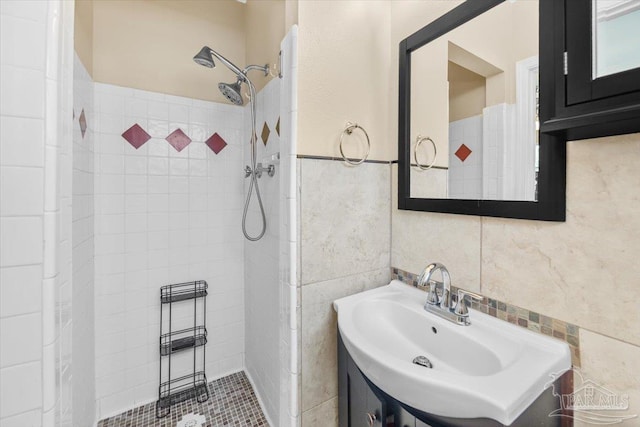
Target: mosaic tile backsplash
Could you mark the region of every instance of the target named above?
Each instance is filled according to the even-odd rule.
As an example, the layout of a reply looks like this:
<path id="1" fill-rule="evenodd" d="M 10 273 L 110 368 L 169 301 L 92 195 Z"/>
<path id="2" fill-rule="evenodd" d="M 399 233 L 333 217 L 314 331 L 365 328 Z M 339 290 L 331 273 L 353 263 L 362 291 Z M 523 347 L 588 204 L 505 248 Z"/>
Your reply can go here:
<path id="1" fill-rule="evenodd" d="M 472 301 L 471 307 L 476 310 L 524 328 L 565 341 L 569 345 L 571 352 L 573 366 L 580 367 L 580 353 L 579 330 L 578 326 L 573 324 L 549 317 L 539 313 L 535 312 L 484 296 L 481 301 Z M 399 280 L 415 287 L 417 284 L 418 274 L 411 273 L 397 268 L 391 267 L 391 273 L 392 279 Z M 458 287 L 452 286 L 451 295 L 457 295 Z"/>

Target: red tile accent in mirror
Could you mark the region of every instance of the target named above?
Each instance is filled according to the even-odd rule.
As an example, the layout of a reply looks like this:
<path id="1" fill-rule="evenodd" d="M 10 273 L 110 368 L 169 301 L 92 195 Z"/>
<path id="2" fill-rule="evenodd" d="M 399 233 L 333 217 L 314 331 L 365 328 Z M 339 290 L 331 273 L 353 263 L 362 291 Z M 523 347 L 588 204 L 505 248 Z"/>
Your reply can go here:
<path id="1" fill-rule="evenodd" d="M 227 144 L 224 140 L 219 134 L 215 133 L 204 143 L 216 154 L 217 154 L 223 149 L 227 146 Z"/>
<path id="2" fill-rule="evenodd" d="M 122 137 L 126 140 L 136 149 L 140 147 L 150 139 L 151 137 L 147 132 L 136 123 L 122 134 Z"/>
<path id="3" fill-rule="evenodd" d="M 169 143 L 172 146 L 179 152 L 183 150 L 187 146 L 193 141 L 179 128 L 166 137 L 166 139 Z"/>
<path id="4" fill-rule="evenodd" d="M 454 154 L 463 162 L 467 159 L 467 158 L 472 152 L 472 150 L 468 148 L 465 144 L 462 144 Z"/>

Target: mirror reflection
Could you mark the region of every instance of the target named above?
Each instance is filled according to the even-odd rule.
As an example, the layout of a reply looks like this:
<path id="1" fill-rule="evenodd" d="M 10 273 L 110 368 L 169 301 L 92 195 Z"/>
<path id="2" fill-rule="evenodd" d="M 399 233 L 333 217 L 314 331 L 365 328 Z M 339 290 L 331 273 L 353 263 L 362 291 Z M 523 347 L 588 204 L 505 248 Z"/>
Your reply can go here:
<path id="1" fill-rule="evenodd" d="M 640 67 L 640 0 L 592 0 L 593 26 L 592 30 L 593 62 L 593 79 Z"/>
<path id="2" fill-rule="evenodd" d="M 514 0 L 504 2 L 411 53 L 411 152 L 410 197 L 415 198 L 432 198 L 535 201 L 538 163 L 538 0 Z"/>

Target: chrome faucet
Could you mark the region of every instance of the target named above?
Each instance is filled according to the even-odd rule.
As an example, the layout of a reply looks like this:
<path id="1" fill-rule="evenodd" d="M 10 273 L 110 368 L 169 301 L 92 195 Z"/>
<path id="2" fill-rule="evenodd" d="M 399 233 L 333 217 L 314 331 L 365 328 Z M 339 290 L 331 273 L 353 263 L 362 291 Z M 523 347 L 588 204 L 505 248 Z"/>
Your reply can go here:
<path id="1" fill-rule="evenodd" d="M 448 309 L 450 302 L 450 276 L 446 267 L 440 263 L 431 263 L 423 270 L 418 279 L 417 287 L 424 287 L 429 286 L 425 310 L 427 305 L 438 305 L 442 308 Z M 442 275 L 442 283 L 431 279 L 431 277 L 435 271 L 440 271 Z M 441 293 L 442 297 L 439 296 L 437 292 L 438 285 L 441 285 L 442 289 Z"/>
<path id="2" fill-rule="evenodd" d="M 453 302 L 451 298 L 451 280 L 450 275 L 446 267 L 440 263 L 433 263 L 426 266 L 418 278 L 417 285 L 420 289 L 429 286 L 426 302 L 424 308 L 427 311 L 460 325 L 467 325 L 471 324 L 468 310 L 465 300 L 465 295 L 480 300 L 484 297 L 475 293 L 459 289 L 457 301 Z M 442 283 L 431 278 L 435 271 L 440 271 L 442 276 Z M 441 286 L 441 291 L 438 295 L 438 287 Z"/>

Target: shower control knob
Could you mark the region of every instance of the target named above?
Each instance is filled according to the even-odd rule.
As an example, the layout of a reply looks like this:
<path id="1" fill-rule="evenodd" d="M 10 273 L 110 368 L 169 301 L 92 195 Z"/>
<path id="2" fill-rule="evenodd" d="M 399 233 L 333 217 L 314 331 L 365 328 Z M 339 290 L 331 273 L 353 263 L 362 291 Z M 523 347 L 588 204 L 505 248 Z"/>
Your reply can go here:
<path id="1" fill-rule="evenodd" d="M 245 174 L 245 178 L 250 176 L 252 174 L 252 170 L 250 166 L 246 165 L 244 170 Z"/>

